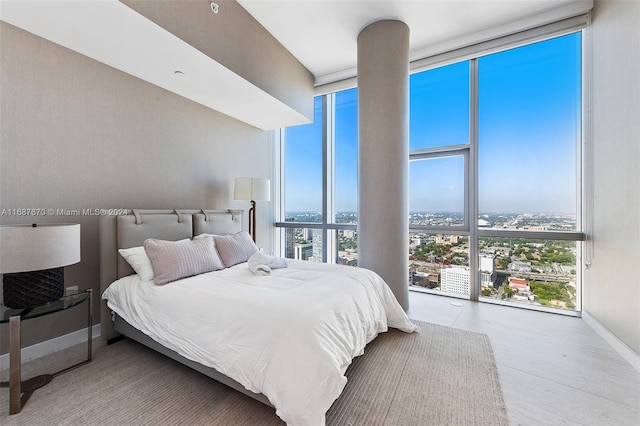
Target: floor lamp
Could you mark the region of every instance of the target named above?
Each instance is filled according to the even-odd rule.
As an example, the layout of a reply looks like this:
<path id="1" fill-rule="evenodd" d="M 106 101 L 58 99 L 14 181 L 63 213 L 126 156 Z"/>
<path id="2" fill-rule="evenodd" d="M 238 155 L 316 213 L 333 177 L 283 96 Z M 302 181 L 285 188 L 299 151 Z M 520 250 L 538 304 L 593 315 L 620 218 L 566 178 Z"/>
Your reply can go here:
<path id="1" fill-rule="evenodd" d="M 262 178 L 242 177 L 235 178 L 234 200 L 247 200 L 251 201 L 251 207 L 249 211 L 249 232 L 252 236 L 254 243 L 256 242 L 256 201 L 270 201 L 270 180 Z"/>

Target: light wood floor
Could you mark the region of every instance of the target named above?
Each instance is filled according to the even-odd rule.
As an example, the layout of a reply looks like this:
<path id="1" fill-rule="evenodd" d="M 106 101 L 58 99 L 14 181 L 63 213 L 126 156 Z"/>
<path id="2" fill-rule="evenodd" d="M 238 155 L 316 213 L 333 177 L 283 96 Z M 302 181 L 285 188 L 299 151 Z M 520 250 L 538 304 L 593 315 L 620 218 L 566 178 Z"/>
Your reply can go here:
<path id="1" fill-rule="evenodd" d="M 640 374 L 580 318 L 474 302 L 415 292 L 410 292 L 410 318 L 484 333 L 489 336 L 493 348 L 510 424 L 515 425 L 640 425 Z"/>

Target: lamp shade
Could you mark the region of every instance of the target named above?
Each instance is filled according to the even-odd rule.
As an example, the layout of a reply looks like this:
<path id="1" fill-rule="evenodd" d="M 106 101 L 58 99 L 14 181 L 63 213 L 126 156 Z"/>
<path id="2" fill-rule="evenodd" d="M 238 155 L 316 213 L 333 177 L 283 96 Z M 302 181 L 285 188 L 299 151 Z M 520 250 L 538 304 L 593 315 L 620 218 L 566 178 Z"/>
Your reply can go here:
<path id="1" fill-rule="evenodd" d="M 0 226 L 0 273 L 4 274 L 22 272 L 35 271 L 61 267 L 80 262 L 80 224 L 41 224 L 39 225 L 6 225 Z"/>
<path id="2" fill-rule="evenodd" d="M 234 200 L 270 201 L 270 180 L 262 178 L 240 177 L 235 178 L 234 196 Z"/>

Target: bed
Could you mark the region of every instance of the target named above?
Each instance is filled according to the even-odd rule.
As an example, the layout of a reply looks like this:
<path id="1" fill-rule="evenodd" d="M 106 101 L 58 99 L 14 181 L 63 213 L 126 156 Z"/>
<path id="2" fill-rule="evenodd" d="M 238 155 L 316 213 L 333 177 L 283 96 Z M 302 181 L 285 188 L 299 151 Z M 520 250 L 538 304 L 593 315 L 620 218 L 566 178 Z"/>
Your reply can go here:
<path id="1" fill-rule="evenodd" d="M 287 267 L 274 269 L 267 275 L 256 275 L 245 262 L 204 273 L 175 280 L 163 285 L 142 279 L 144 274 L 136 274 L 117 250 L 142 246 L 147 239 L 199 242 L 199 235 L 241 235 L 243 211 L 235 210 L 142 210 L 123 215 L 100 217 L 101 292 L 106 300 L 102 310 L 102 335 L 109 340 L 121 334 L 140 342 L 276 409 L 276 414 L 289 425 L 323 425 L 325 414 L 346 384 L 345 372 L 354 357 L 363 354 L 365 345 L 390 326 L 410 333 L 418 330 L 409 320 L 388 287 L 377 274 L 361 268 L 288 260 Z M 217 239 L 219 252 L 224 247 Z"/>

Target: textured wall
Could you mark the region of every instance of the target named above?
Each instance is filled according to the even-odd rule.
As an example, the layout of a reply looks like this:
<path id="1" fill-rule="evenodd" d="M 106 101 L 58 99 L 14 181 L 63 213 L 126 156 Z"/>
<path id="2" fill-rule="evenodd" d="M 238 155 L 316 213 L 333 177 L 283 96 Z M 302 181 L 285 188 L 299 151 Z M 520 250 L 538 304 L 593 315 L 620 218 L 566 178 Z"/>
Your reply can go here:
<path id="1" fill-rule="evenodd" d="M 640 67 L 640 3 L 623 1 L 596 1 L 590 33 L 593 64 L 592 68 L 593 192 L 593 227 L 588 252 L 592 265 L 584 274 L 583 297 L 583 308 L 600 322 L 636 353 L 640 355 L 640 192 L 640 81 L 638 71 Z"/>
<path id="2" fill-rule="evenodd" d="M 36 208 L 72 210 L 115 207 L 128 208 L 249 208 L 249 202 L 233 201 L 233 179 L 237 176 L 270 176 L 271 135 L 252 127 L 0 21 L 0 209 Z M 43 217 L 18 217 L 7 215 L 0 217 L 2 224 L 28 222 L 69 222 L 81 224 L 82 244 L 81 263 L 66 268 L 66 284 L 99 290 L 98 217 L 85 215 L 73 216 L 56 214 Z M 85 327 L 81 309 L 30 321 L 24 326 L 23 347 Z M 258 220 L 260 229 L 267 229 L 269 217 L 267 204 L 261 203 Z M 0 352 L 7 352 L 8 330 L 4 324 L 1 329 Z M 271 248 L 271 234 L 262 231 L 257 244 Z M 95 309 L 95 323 L 99 317 L 99 309 Z"/>
<path id="3" fill-rule="evenodd" d="M 382 20 L 369 25 L 358 35 L 358 121 L 359 138 L 358 155 L 358 190 L 359 196 L 358 215 L 359 265 L 374 270 L 387 282 L 404 309 L 408 309 L 408 164 L 409 144 L 408 140 L 409 108 L 408 96 L 409 84 L 409 29 L 405 23 L 393 20 Z"/>

